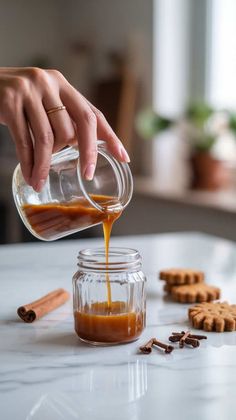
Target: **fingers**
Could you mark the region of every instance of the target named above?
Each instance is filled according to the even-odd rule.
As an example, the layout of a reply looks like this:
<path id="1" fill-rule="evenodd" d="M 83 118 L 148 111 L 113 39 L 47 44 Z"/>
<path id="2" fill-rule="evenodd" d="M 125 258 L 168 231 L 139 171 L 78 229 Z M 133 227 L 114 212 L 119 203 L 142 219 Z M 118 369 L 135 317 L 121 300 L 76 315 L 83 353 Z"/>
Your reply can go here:
<path id="1" fill-rule="evenodd" d="M 75 123 L 77 132 L 80 154 L 81 172 L 83 177 L 87 180 L 92 180 L 94 173 L 96 165 L 97 157 L 97 120 L 96 116 L 82 96 L 74 89 L 69 85 L 67 88 L 61 91 L 61 98 L 63 103 L 67 108 L 69 114 Z"/>
<path id="2" fill-rule="evenodd" d="M 107 142 L 107 147 L 108 149 L 114 157 L 123 162 L 130 162 L 130 159 L 128 154 L 123 145 L 112 129 L 110 125 L 108 123 L 104 115 L 92 104 L 88 101 L 86 100 L 96 116 L 97 120 L 97 132 L 98 138 L 103 140 Z"/>
<path id="3" fill-rule="evenodd" d="M 75 130 L 71 119 L 66 109 L 63 109 L 47 115 L 54 135 L 54 139 L 53 152 L 56 152 L 60 150 L 64 147 L 72 144 L 76 141 L 77 142 Z M 47 110 L 63 105 L 59 95 L 46 95 L 43 100 L 43 104 L 46 111 Z"/>
<path id="4" fill-rule="evenodd" d="M 25 107 L 27 119 L 28 120 L 33 134 L 34 144 L 34 164 L 31 177 L 31 184 L 34 189 L 38 192 L 42 189 L 44 185 L 49 172 L 50 164 L 54 141 L 54 137 L 52 129 L 45 110 L 41 101 L 40 98 L 35 96 L 33 101 L 28 101 Z"/>
<path id="5" fill-rule="evenodd" d="M 15 115 L 14 120 L 10 121 L 8 125 L 9 130 L 13 139 L 15 143 L 17 155 L 20 162 L 22 172 L 25 180 L 27 184 L 31 185 L 31 180 L 33 165 L 33 159 L 34 161 L 33 152 L 33 147 L 32 140 L 30 134 L 28 125 L 25 119 L 25 116 L 21 107 Z"/>
<path id="6" fill-rule="evenodd" d="M 37 191 L 41 191 L 49 172 L 52 152 L 59 150 L 69 144 L 74 144 L 76 137 L 79 145 L 81 160 L 81 172 L 83 177 L 88 180 L 93 179 L 97 158 L 97 137 L 105 140 L 108 148 L 114 157 L 121 161 L 129 162 L 129 157 L 124 147 L 111 128 L 103 115 L 78 92 L 68 82 L 59 72 L 52 70 L 43 70 L 35 68 L 27 68 L 23 69 L 7 69 L 6 74 L 0 70 L 0 121 L 8 125 L 16 144 L 17 153 L 21 163 L 22 171 L 26 181 Z M 67 109 L 47 115 L 46 110 L 65 104 Z"/>

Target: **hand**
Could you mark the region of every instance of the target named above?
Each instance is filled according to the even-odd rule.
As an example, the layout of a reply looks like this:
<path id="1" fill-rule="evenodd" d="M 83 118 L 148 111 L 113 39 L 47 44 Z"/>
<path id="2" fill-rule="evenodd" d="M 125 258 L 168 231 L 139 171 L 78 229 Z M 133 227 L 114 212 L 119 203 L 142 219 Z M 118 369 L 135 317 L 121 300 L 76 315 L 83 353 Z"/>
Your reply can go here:
<path id="1" fill-rule="evenodd" d="M 14 140 L 23 175 L 27 183 L 37 191 L 41 190 L 47 178 L 52 154 L 66 146 L 78 144 L 81 158 L 81 168 L 83 177 L 88 180 L 92 180 L 97 160 L 97 137 L 107 142 L 107 146 L 112 155 L 120 161 L 129 162 L 129 157 L 124 147 L 111 128 L 102 113 L 97 109 L 73 87 L 68 82 L 61 73 L 55 70 L 44 70 L 37 68 L 0 68 L 0 123 L 7 125 Z M 47 115 L 47 110 L 63 105 L 67 108 Z"/>

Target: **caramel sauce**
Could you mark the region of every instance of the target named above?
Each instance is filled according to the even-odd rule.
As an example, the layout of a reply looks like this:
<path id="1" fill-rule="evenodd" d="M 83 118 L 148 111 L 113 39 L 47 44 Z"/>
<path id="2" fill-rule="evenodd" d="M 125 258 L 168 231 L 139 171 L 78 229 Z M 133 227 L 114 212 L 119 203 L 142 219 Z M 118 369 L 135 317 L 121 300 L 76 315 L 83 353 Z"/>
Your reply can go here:
<path id="1" fill-rule="evenodd" d="M 91 195 L 91 198 L 99 204 L 104 207 L 104 211 L 101 211 L 92 206 L 89 201 L 82 197 L 76 200 L 66 203 L 30 204 L 23 205 L 22 209 L 31 228 L 37 235 L 46 240 L 52 240 L 57 239 L 62 235 L 70 234 L 102 222 L 105 226 L 104 228 L 107 232 L 111 231 L 112 224 L 120 215 L 122 211 L 107 212 L 106 207 L 117 204 L 117 199 L 109 196 L 95 195 Z"/>
<path id="2" fill-rule="evenodd" d="M 113 224 L 115 220 L 113 216 L 111 218 L 109 214 L 107 218 L 103 223 L 103 228 L 105 247 L 106 267 L 108 267 L 109 259 L 109 246 L 111 233 Z M 111 308 L 112 303 L 111 290 L 111 286 L 108 272 L 106 272 L 106 276 L 107 296 L 107 302 L 108 308 L 112 309 Z"/>
<path id="3" fill-rule="evenodd" d="M 113 301 L 109 307 L 108 302 L 98 302 L 94 303 L 87 308 L 83 308 L 83 312 L 75 311 L 74 315 L 75 319 L 75 330 L 79 337 L 87 341 L 101 343 L 116 343 L 133 341 L 139 337 L 144 327 L 145 319 L 144 313 L 129 312 L 129 310 L 126 303 L 121 301 Z"/>
<path id="4" fill-rule="evenodd" d="M 106 207 L 117 204 L 117 200 L 113 197 L 98 195 L 92 195 L 91 198 L 104 207 L 104 211 L 100 211 L 92 206 L 85 198 L 80 198 L 74 201 L 67 203 L 55 203 L 35 205 L 26 204 L 22 208 L 27 220 L 33 231 L 42 238 L 48 240 L 53 240 L 58 238 L 62 235 L 69 234 L 83 229 L 99 223 L 103 223 L 103 227 L 105 246 L 106 263 L 108 266 L 109 258 L 109 244 L 112 227 L 114 222 L 121 215 L 121 211 L 107 212 Z M 120 301 L 112 301 L 111 285 L 108 272 L 106 274 L 107 302 L 96 302 L 82 308 L 82 311 L 74 311 L 75 325 L 75 330 L 80 338 L 91 342 L 106 343 L 111 343 L 126 342 L 134 340 L 139 337 L 144 327 L 145 319 L 144 313 L 131 311 L 127 306 L 127 303 Z"/>
<path id="5" fill-rule="evenodd" d="M 27 204 L 22 207 L 27 220 L 30 225 L 32 230 L 40 237 L 47 240 L 53 240 L 59 238 L 63 234 L 75 232 L 102 222 L 104 232 L 106 259 L 106 264 L 108 264 L 109 246 L 110 236 L 113 223 L 121 214 L 121 210 L 117 211 L 109 212 L 105 209 L 111 206 L 115 207 L 118 203 L 116 198 L 111 196 L 97 195 L 91 195 L 92 199 L 103 207 L 105 211 L 101 211 L 92 206 L 90 202 L 83 197 L 73 201 L 66 203 L 30 204 Z M 111 307 L 111 287 L 108 274 L 106 274 L 107 298 L 108 307 Z"/>

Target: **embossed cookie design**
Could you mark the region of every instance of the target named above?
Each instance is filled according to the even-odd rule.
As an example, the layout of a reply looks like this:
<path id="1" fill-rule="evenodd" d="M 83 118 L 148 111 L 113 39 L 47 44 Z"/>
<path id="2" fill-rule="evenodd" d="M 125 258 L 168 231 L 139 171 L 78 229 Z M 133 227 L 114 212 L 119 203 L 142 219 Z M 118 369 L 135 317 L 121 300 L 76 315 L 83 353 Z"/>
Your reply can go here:
<path id="1" fill-rule="evenodd" d="M 201 329 L 208 331 L 224 332 L 225 331 L 236 331 L 236 304 L 231 305 L 226 302 L 218 302 L 214 303 L 212 302 L 210 303 L 201 303 L 189 308 L 188 314 L 190 322 L 194 328 Z"/>

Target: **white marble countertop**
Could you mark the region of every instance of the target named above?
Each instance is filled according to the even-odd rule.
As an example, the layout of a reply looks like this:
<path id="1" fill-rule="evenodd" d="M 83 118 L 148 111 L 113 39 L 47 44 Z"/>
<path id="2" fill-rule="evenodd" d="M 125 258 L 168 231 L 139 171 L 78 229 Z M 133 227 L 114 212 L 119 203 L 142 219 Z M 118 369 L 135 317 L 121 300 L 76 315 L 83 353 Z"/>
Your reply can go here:
<path id="1" fill-rule="evenodd" d="M 88 346 L 79 341 L 73 330 L 72 303 L 68 303 L 34 324 L 25 324 L 17 318 L 16 309 L 19 305 L 29 302 L 57 287 L 63 287 L 71 291 L 71 278 L 76 269 L 76 256 L 80 248 L 102 245 L 100 240 L 63 241 L 59 242 L 0 246 L 0 355 L 0 420 L 75 420 L 115 420 L 164 419 L 199 420 L 234 419 L 236 415 L 236 332 L 218 334 L 208 332 L 208 340 L 203 342 L 198 349 L 176 349 L 170 356 L 154 350 L 151 355 L 138 355 L 138 347 L 153 335 L 166 341 L 171 332 L 188 328 L 187 305 L 170 303 L 163 299 L 162 285 L 157 280 L 156 271 L 169 266 L 189 266 L 205 270 L 208 281 L 223 288 L 223 299 L 228 299 L 231 303 L 236 302 L 236 247 L 230 242 L 198 234 L 169 234 L 161 235 L 112 238 L 112 244 L 137 248 L 143 256 L 143 269 L 147 276 L 147 327 L 139 341 L 121 346 L 96 348 Z"/>

